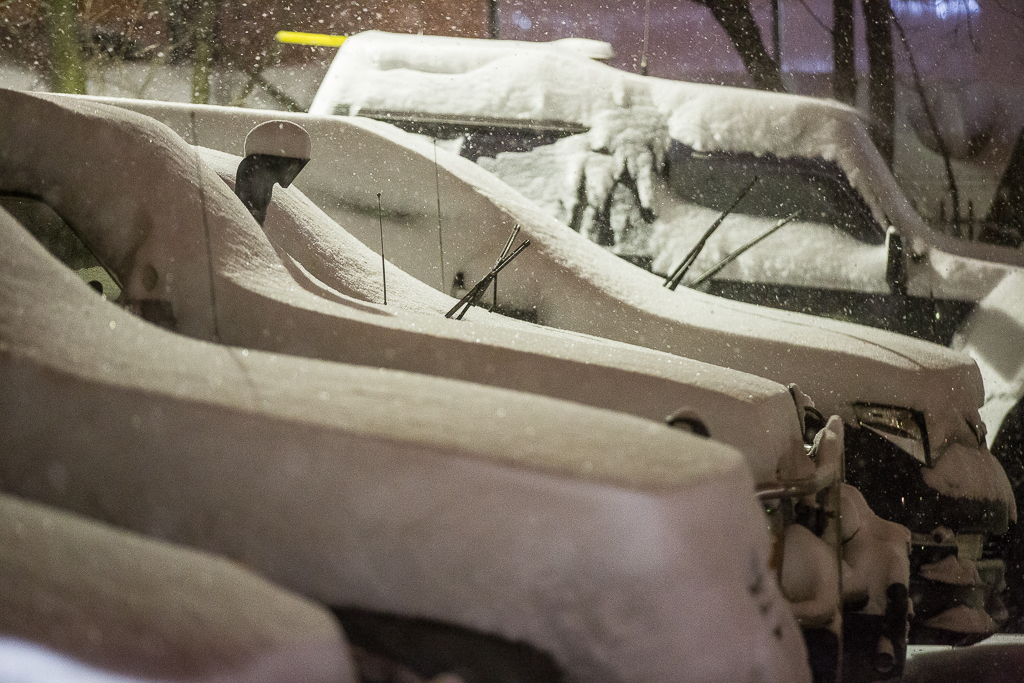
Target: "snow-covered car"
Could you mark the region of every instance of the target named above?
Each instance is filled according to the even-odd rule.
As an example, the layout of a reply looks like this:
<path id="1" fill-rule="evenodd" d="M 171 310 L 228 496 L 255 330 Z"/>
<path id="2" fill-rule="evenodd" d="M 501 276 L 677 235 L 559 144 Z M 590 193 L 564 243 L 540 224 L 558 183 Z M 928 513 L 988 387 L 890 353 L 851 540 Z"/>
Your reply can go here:
<path id="1" fill-rule="evenodd" d="M 510 225 L 519 221 L 535 246 L 510 267 L 516 281 L 499 291 L 498 306 L 548 324 L 656 348 L 798 384 L 812 395 L 824 412 L 841 414 L 847 425 L 848 474 L 879 512 L 912 528 L 921 563 L 931 569 L 932 559 L 951 554 L 1001 583 L 985 534 L 1005 531 L 1001 509 L 1016 517 L 1007 479 L 989 454 L 979 413 L 985 395 L 980 375 L 970 360 L 906 338 L 824 319 L 768 311 L 696 292 L 666 291 L 660 278 L 614 263 L 570 238 L 547 213 L 444 152 L 443 145 L 404 138 L 368 123 L 349 125 L 348 151 L 339 151 L 325 164 L 305 170 L 297 185 L 338 221 L 348 215 L 353 232 L 369 245 L 380 244 L 373 195 L 380 190 L 391 196 L 388 232 L 402 237 L 386 244 L 389 259 L 431 285 L 444 270 L 443 291 L 477 281 L 488 271 Z M 508 42 L 505 50 L 479 49 L 480 41 L 370 33 L 350 37 L 340 51 L 313 104 L 317 114 L 366 114 L 412 125 L 437 136 L 483 127 L 481 136 L 462 141 L 472 156 L 508 139 L 520 145 L 524 131 L 547 135 L 579 132 L 603 120 L 593 145 L 607 151 L 583 176 L 542 180 L 524 193 L 531 199 L 543 198 L 549 187 L 575 181 L 576 197 L 611 197 L 622 170 L 642 189 L 657 186 L 651 160 L 663 155 L 674 137 L 698 147 L 749 122 L 755 139 L 767 145 L 773 138 L 823 146 L 832 158 L 869 158 L 860 146 L 842 147 L 835 127 L 845 122 L 868 142 L 854 110 L 830 107 L 843 115 L 815 128 L 822 105 L 805 97 L 778 99 L 787 128 L 760 119 L 757 108 L 725 111 L 730 101 L 760 94 L 641 78 L 556 49 L 537 49 Z M 388 137 L 414 152 L 394 151 L 355 132 L 356 127 Z M 974 632 L 982 622 L 949 614 L 935 622 Z M 649 128 L 664 128 L 662 150 L 649 133 L 621 123 L 647 119 Z M 965 598 L 962 586 L 952 589 L 962 603 L 978 605 L 977 597 Z M 1010 268 L 978 260 L 977 267 L 987 272 Z M 907 200 L 886 184 L 899 206 Z M 918 617 L 929 613 L 928 605 L 919 603 Z M 390 182 L 400 176 L 405 192 Z"/>
<path id="2" fill-rule="evenodd" d="M 292 188 L 276 188 L 263 227 L 242 212 L 232 190 L 240 158 L 207 149 L 194 150 L 150 118 L 67 98 L 54 104 L 40 97 L 0 91 L 1 102 L 22 116 L 17 131 L 4 141 L 0 192 L 38 199 L 7 199 L 6 206 L 34 225 L 43 222 L 26 214 L 47 207 L 66 220 L 110 278 L 124 288 L 107 291 L 145 319 L 189 336 L 238 346 L 465 380 L 565 399 L 661 421 L 684 410 L 697 429 L 744 452 L 760 486 L 776 487 L 781 479 L 800 479 L 814 474 L 806 455 L 804 427 L 808 444 L 825 424 L 819 415 L 806 416 L 807 396 L 764 378 L 626 344 L 516 321 L 475 306 L 460 322 L 444 316 L 458 302 L 388 264 L 388 303 L 385 308 L 380 258 Z M 72 151 L 63 141 L 42 135 L 55 120 L 84 139 L 118 140 L 119 147 L 99 173 L 89 144 Z M 236 109 L 223 109 L 248 131 L 250 114 Z M 198 171 L 173 163 L 185 153 L 197 156 Z M 157 185 L 168 198 L 159 204 L 142 192 Z M 217 210 L 218 220 L 201 219 L 201 204 Z M 137 192 L 142 202 L 124 199 Z M 103 275 L 87 269 L 86 277 Z"/>
<path id="3" fill-rule="evenodd" d="M 842 427 L 837 418 L 812 428 L 815 444 L 808 454 L 801 435 L 814 416 L 801 393 L 757 377 L 627 345 L 535 326 L 475 309 L 461 322 L 442 317 L 454 301 L 388 265 L 389 306 L 377 304 L 383 293 L 375 271 L 381 260 L 296 191 L 277 188 L 259 226 L 229 189 L 241 159 L 209 150 L 194 149 L 150 118 L 85 101 L 0 91 L 8 136 L 0 140 L 0 193 L 9 196 L 3 202 L 59 255 L 63 249 L 45 233 L 59 224 L 82 239 L 78 255 L 61 255 L 65 263 L 144 319 L 195 337 L 249 348 L 457 377 L 553 396 L 663 421 L 669 414 L 677 424 L 742 448 L 763 499 L 771 501 L 783 561 L 779 580 L 806 628 L 828 631 L 838 627 L 836 543 L 829 546 L 823 513 L 841 504 L 825 498 L 842 458 Z M 868 602 L 850 610 L 851 638 L 860 639 L 846 662 L 875 664 L 876 641 L 884 639 L 894 651 L 885 674 L 901 664 L 907 600 L 890 597 L 889 586 L 907 584 L 906 529 L 874 517 L 858 494 L 846 492 L 843 503 L 869 530 L 860 537 L 874 539 L 848 557 L 844 594 Z M 75 131 L 76 146 L 46 134 L 54 129 Z M 795 531 L 788 510 L 813 518 Z M 885 619 L 894 604 L 904 611 L 899 624 Z M 235 125 L 252 114 L 229 109 Z M 110 155 L 96 160 L 93 150 L 100 142 Z M 508 417 L 499 407 L 493 416 L 500 421 Z M 467 428 L 486 428 L 470 419 Z M 795 507 L 785 501 L 807 498 Z M 145 190 L 160 187 L 156 197 Z"/>
<path id="4" fill-rule="evenodd" d="M 991 449 L 1019 480 L 1024 464 L 1024 347 L 1019 343 L 1024 325 L 1024 250 L 954 238 L 930 228 L 915 211 L 875 149 L 859 112 L 831 101 L 671 81 L 621 72 L 553 44 L 502 43 L 419 36 L 395 36 L 373 32 L 352 37 L 340 50 L 309 111 L 321 114 L 356 114 L 388 120 L 412 130 L 454 140 L 462 154 L 476 160 L 569 225 L 616 253 L 667 277 L 756 177 L 756 183 L 699 251 L 682 283 L 692 282 L 736 250 L 766 234 L 778 220 L 800 211 L 798 219 L 749 248 L 702 283 L 707 291 L 738 300 L 858 322 L 937 342 L 971 354 L 983 374 L 986 396 L 981 412 Z"/>
<path id="5" fill-rule="evenodd" d="M 357 683 L 351 653 L 333 616 L 323 607 L 272 584 L 235 563 L 219 557 L 145 537 L 6 494 L 0 494 L 0 680 L 58 683 L 131 683 L 212 680 L 234 683 L 267 680 L 295 683 Z"/>
<path id="6" fill-rule="evenodd" d="M 1007 478 L 978 436 L 983 429 L 976 410 L 983 400 L 980 376 L 970 359 L 929 344 L 867 328 L 749 306 L 694 292 L 667 292 L 653 276 L 632 267 L 557 222 L 471 162 L 425 145 L 419 139 L 372 120 L 248 111 L 226 108 L 111 99 L 103 101 L 157 118 L 192 142 L 240 155 L 248 127 L 277 118 L 303 124 L 314 138 L 314 155 L 294 184 L 365 243 L 378 245 L 383 230 L 388 260 L 429 283 L 440 281 L 440 253 L 444 253 L 445 282 L 476 282 L 490 270 L 513 224 L 520 222 L 533 244 L 502 273 L 497 301 L 500 310 L 531 314 L 541 323 L 670 351 L 807 387 L 825 413 L 839 413 L 846 423 L 848 477 L 868 483 L 860 487 L 871 506 L 915 532 L 917 638 L 974 639 L 996 627 L 984 609 L 1001 619 L 1002 560 L 982 544 L 993 533 L 1002 533 L 1015 509 Z M 342 291 L 357 285 L 350 280 L 334 283 L 338 269 L 329 262 L 349 263 L 352 247 L 328 249 L 324 238 L 281 249 Z M 359 290 L 376 302 L 383 300 L 373 265 L 361 269 Z M 897 430 L 901 421 L 925 426 L 905 440 Z M 436 206 L 441 202 L 443 221 L 440 246 Z M 376 192 L 382 192 L 385 209 L 378 212 Z M 78 98 L 46 96 L 64 103 Z"/>
<path id="7" fill-rule="evenodd" d="M 770 540 L 748 467 L 735 449 L 655 422 L 535 395 L 416 374 L 335 363 L 193 340 L 149 323 L 99 295 L 5 212 L 0 210 L 0 424 L 0 489 L 158 538 L 226 556 L 280 585 L 345 613 L 357 612 L 361 629 L 376 614 L 380 628 L 405 633 L 404 625 L 442 633 L 447 647 L 434 658 L 458 666 L 483 637 L 496 666 L 536 666 L 538 661 L 581 681 L 810 680 L 798 627 L 768 568 Z M 219 213 L 212 207 L 202 214 L 215 223 Z"/>

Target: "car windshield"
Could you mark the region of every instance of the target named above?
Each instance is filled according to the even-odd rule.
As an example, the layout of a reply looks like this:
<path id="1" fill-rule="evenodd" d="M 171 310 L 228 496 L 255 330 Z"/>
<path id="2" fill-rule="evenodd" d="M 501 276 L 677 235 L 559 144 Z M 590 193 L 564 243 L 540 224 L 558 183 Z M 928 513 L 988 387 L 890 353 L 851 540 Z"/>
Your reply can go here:
<path id="1" fill-rule="evenodd" d="M 96 291 L 111 300 L 115 300 L 121 295 L 121 288 L 112 274 L 102 265 L 69 225 L 43 200 L 28 196 L 0 193 L 0 209 L 6 210 L 44 246 L 63 263 L 76 273 Z"/>
<path id="2" fill-rule="evenodd" d="M 885 231 L 874 221 L 868 208 L 836 165 L 818 158 L 795 158 L 781 159 L 775 156 L 720 152 L 706 153 L 698 152 L 680 143 L 673 143 L 668 154 L 669 186 L 682 202 L 724 212 L 756 177 L 757 181 L 734 209 L 735 213 L 764 218 L 781 219 L 799 211 L 801 220 L 835 226 L 863 243 L 878 244 L 884 243 Z"/>

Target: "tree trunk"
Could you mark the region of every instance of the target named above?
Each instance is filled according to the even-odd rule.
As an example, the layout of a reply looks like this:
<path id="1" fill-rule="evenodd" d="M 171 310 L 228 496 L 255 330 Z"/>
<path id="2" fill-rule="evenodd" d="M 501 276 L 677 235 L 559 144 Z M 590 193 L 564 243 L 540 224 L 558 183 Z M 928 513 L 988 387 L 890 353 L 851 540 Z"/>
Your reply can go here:
<path id="1" fill-rule="evenodd" d="M 210 68 L 213 56 L 213 49 L 212 45 L 215 19 L 215 0 L 202 0 L 193 27 L 193 43 L 194 47 L 193 62 L 192 97 L 192 103 L 199 104 L 210 104 Z"/>
<path id="2" fill-rule="evenodd" d="M 169 63 L 180 64 L 187 62 L 192 52 L 192 36 L 187 17 L 189 8 L 187 0 L 161 0 L 161 8 L 167 24 L 167 36 L 170 44 Z"/>
<path id="3" fill-rule="evenodd" d="M 57 92 L 86 94 L 86 77 L 83 65 L 83 58 L 78 29 L 76 0 L 48 0 L 39 4 L 50 45 L 50 76 L 51 88 Z"/>
<path id="4" fill-rule="evenodd" d="M 854 0 L 833 0 L 833 27 L 832 31 L 833 49 L 833 96 L 836 100 L 851 105 L 855 105 L 857 84 L 856 79 L 854 41 Z"/>
<path id="5" fill-rule="evenodd" d="M 779 64 L 770 56 L 765 48 L 759 28 L 751 14 L 749 0 L 697 0 L 710 9 L 714 18 L 726 33 L 737 51 L 746 69 L 758 89 L 780 92 L 784 92 Z"/>
<path id="6" fill-rule="evenodd" d="M 890 19 L 890 8 L 887 0 L 863 0 L 869 67 L 869 106 L 873 121 L 872 128 L 872 136 L 877 147 L 888 165 L 892 166 L 894 148 L 895 94 L 894 56 Z"/>

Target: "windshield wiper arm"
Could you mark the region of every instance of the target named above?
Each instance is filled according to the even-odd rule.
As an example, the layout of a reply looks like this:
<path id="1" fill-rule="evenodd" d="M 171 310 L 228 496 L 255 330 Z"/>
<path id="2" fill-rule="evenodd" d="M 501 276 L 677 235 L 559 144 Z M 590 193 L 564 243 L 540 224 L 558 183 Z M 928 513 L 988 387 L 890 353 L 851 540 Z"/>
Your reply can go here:
<path id="1" fill-rule="evenodd" d="M 802 212 L 797 211 L 780 220 L 773 226 L 760 235 L 741 246 L 723 258 L 716 264 L 689 283 L 688 287 L 695 288 L 714 276 L 742 254 L 787 224 L 798 218 Z"/>
<path id="2" fill-rule="evenodd" d="M 527 247 L 532 243 L 529 239 L 524 240 L 516 249 L 509 253 L 512 244 L 520 229 L 520 225 L 516 224 L 501 254 L 490 271 L 460 299 L 454 307 L 446 313 L 446 318 L 450 318 L 458 312 L 456 319 L 461 320 L 467 311 L 476 304 L 491 283 L 496 280 L 498 274 Z"/>
<path id="3" fill-rule="evenodd" d="M 726 210 L 718 217 L 684 258 L 682 262 L 667 276 L 663 285 L 671 290 L 675 290 L 704 247 L 706 242 L 724 220 L 736 207 L 758 181 L 760 177 L 755 175 L 751 181 L 736 197 Z"/>

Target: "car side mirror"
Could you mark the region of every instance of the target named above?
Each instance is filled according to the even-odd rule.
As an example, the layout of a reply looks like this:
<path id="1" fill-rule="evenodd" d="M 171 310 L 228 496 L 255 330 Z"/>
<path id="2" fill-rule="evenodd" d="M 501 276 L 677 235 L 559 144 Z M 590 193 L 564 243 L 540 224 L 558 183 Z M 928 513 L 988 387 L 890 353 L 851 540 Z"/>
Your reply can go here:
<path id="1" fill-rule="evenodd" d="M 886 251 L 887 255 L 886 268 L 886 281 L 892 294 L 903 297 L 907 296 L 907 256 L 903 238 L 894 227 L 890 226 L 886 233 Z"/>
<path id="2" fill-rule="evenodd" d="M 287 188 L 310 159 L 311 149 L 309 135 L 302 127 L 287 121 L 268 121 L 253 128 L 245 138 L 244 157 L 236 172 L 235 193 L 260 225 L 264 223 L 275 183 Z"/>

